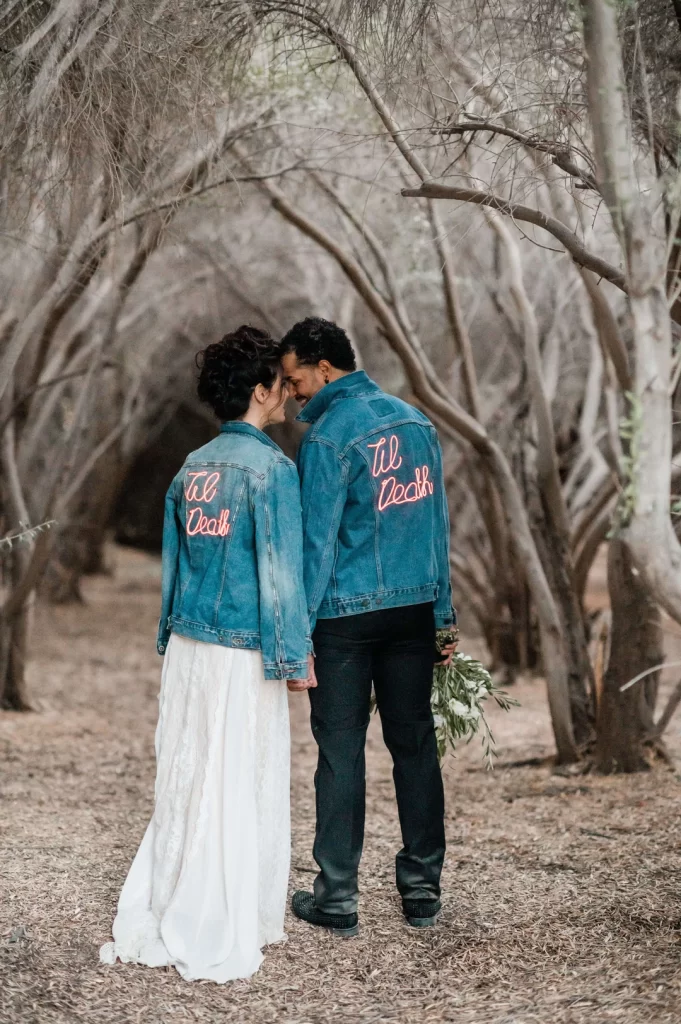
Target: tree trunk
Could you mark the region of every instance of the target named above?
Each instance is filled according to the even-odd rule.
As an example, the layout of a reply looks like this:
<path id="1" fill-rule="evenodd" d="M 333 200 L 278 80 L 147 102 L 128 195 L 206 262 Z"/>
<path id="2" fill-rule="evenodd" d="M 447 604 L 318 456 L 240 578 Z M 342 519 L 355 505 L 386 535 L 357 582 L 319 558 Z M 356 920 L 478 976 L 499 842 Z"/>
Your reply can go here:
<path id="1" fill-rule="evenodd" d="M 128 467 L 124 466 L 119 446 L 115 444 L 99 462 L 97 468 L 72 502 L 65 517 L 66 524 L 59 534 L 44 579 L 43 592 L 51 603 L 60 604 L 82 602 L 81 581 L 83 576 L 104 571 L 104 548 L 109 525 Z"/>
<path id="2" fill-rule="evenodd" d="M 566 546 L 565 539 L 547 508 L 536 478 L 528 474 L 530 482 L 527 486 L 527 505 L 532 517 L 534 539 L 560 616 L 563 653 L 567 675 L 571 719 L 575 742 L 581 748 L 593 737 L 593 718 L 591 698 L 592 688 L 592 675 L 581 608 L 576 590 L 570 552 Z"/>
<path id="3" fill-rule="evenodd" d="M 608 584 L 612 613 L 611 655 L 603 680 L 603 688 L 597 712 L 597 766 L 603 773 L 647 771 L 648 764 L 644 755 L 643 742 L 653 727 L 653 716 L 660 673 L 653 673 L 622 692 L 621 687 L 642 672 L 662 663 L 664 657 L 660 610 L 648 592 L 624 541 L 618 538 L 610 542 L 608 556 Z"/>
<path id="4" fill-rule="evenodd" d="M 26 692 L 25 671 L 25 659 L 27 635 L 27 610 L 23 611 L 9 621 L 0 620 L 0 708 L 19 711 L 30 710 Z"/>
<path id="5" fill-rule="evenodd" d="M 33 594 L 15 613 L 5 618 L 0 616 L 0 708 L 19 711 L 32 710 L 27 695 L 25 672 L 26 659 L 33 605 Z M 10 564 L 9 574 L 11 585 L 16 585 L 23 578 L 28 562 L 27 552 L 18 548 L 9 553 Z"/>
<path id="6" fill-rule="evenodd" d="M 520 250 L 515 239 L 499 214 L 490 210 L 485 212 L 487 219 L 501 241 L 506 255 L 509 288 L 522 323 L 525 357 L 534 424 L 531 480 L 538 492 L 532 499 L 538 548 L 560 616 L 568 679 L 569 699 L 575 743 L 581 745 L 591 738 L 591 671 L 581 608 L 577 594 L 571 556 L 569 518 L 560 477 L 551 407 L 543 375 L 536 313 L 525 288 Z"/>
<path id="7" fill-rule="evenodd" d="M 495 524 L 485 519 L 485 524 L 491 540 L 496 539 L 492 547 L 494 568 L 489 575 L 490 590 L 485 603 L 485 616 L 480 621 L 491 656 L 493 669 L 504 668 L 506 684 L 514 683 L 516 673 L 535 669 L 540 661 L 540 638 L 532 608 L 532 600 L 523 565 L 511 540 L 507 523 L 502 520 L 503 531 L 494 539 L 490 533 Z M 517 474 L 521 482 L 524 477 L 522 453 L 518 453 Z M 496 490 L 490 477 L 490 486 L 487 490 L 496 496 Z M 481 475 L 475 462 L 473 471 Z M 479 507 L 484 511 L 483 505 L 479 501 Z"/>
<path id="8" fill-rule="evenodd" d="M 581 0 L 587 75 L 587 93 L 599 182 L 623 253 L 631 316 L 634 353 L 634 453 L 630 466 L 624 468 L 629 499 L 622 518 L 623 532 L 637 567 L 657 600 L 677 622 L 681 622 L 681 545 L 672 527 L 670 516 L 670 493 L 672 450 L 671 380 L 672 336 L 667 297 L 667 242 L 656 221 L 661 200 L 657 186 L 642 191 L 635 167 L 629 115 L 626 105 L 627 91 L 618 32 L 617 6 L 608 0 Z"/>
<path id="9" fill-rule="evenodd" d="M 531 601 L 529 591 L 523 577 L 522 567 L 518 566 L 518 575 L 515 580 L 516 588 L 493 592 L 490 602 L 485 607 L 485 614 L 480 623 L 490 655 L 490 666 L 492 670 L 504 670 L 505 686 L 514 683 L 518 674 L 536 669 L 539 661 L 539 638 L 537 628 L 531 614 Z"/>

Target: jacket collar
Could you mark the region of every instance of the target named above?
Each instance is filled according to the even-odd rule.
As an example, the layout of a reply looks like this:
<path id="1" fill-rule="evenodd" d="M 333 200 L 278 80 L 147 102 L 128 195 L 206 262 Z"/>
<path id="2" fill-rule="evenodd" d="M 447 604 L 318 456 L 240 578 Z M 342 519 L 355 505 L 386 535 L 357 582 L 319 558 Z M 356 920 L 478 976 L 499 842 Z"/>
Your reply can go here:
<path id="1" fill-rule="evenodd" d="M 299 422 L 312 423 L 319 419 L 335 399 L 355 396 L 380 390 L 364 371 L 360 370 L 345 375 L 326 385 L 309 401 L 296 418 Z"/>
<path id="2" fill-rule="evenodd" d="M 232 420 L 221 424 L 220 433 L 235 433 L 246 434 L 254 437 L 262 443 L 278 451 L 281 451 L 280 446 L 275 442 L 264 432 L 250 424 L 239 420 Z"/>

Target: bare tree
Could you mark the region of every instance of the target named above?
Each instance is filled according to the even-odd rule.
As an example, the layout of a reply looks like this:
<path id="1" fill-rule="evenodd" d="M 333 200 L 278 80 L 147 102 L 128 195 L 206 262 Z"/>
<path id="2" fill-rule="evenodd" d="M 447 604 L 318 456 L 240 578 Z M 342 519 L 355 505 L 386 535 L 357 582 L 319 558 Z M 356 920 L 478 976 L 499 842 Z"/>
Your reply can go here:
<path id="1" fill-rule="evenodd" d="M 610 304 L 597 284 L 598 277 L 611 283 L 631 300 L 630 280 L 613 259 L 598 253 L 598 238 L 585 239 L 580 210 L 576 227 L 569 224 L 573 190 L 585 190 L 607 198 L 599 168 L 582 135 L 579 144 L 569 144 L 517 128 L 504 113 L 499 120 L 466 114 L 467 122 L 436 128 L 441 137 L 470 136 L 483 131 L 497 139 L 512 139 L 526 155 L 529 162 L 545 183 L 550 205 L 558 203 L 558 216 L 483 188 L 435 183 L 433 170 L 424 164 L 415 146 L 367 72 L 357 50 L 324 13 L 304 8 L 298 13 L 307 31 L 327 40 L 350 69 L 396 147 L 422 183 L 417 189 L 403 189 L 403 195 L 455 199 L 543 228 L 561 244 L 577 266 L 592 307 L 596 336 L 608 361 L 606 373 L 594 359 L 584 416 L 586 422 L 596 423 L 601 403 L 605 419 L 600 442 L 594 445 L 592 431 L 579 430 L 583 455 L 573 457 L 570 479 L 571 510 L 560 477 L 557 442 L 552 436 L 552 419 L 548 412 L 553 385 L 547 391 L 534 342 L 530 348 L 529 376 L 533 405 L 540 424 L 536 474 L 545 503 L 544 513 L 554 529 L 544 548 L 544 563 L 553 559 L 564 567 L 568 635 L 576 640 L 572 656 L 582 687 L 589 672 L 579 605 L 589 565 L 611 522 L 616 497 L 619 489 L 619 517 L 627 503 L 637 446 L 620 442 L 616 427 L 617 410 L 610 399 L 613 379 L 625 389 L 630 379 L 629 358 Z M 415 354 L 424 369 L 423 356 L 396 306 L 397 320 L 403 336 L 400 340 L 358 274 L 357 269 L 333 239 L 282 194 L 267 188 L 276 209 L 333 255 L 382 323 L 384 334 L 403 360 L 416 395 L 440 424 L 451 423 L 437 401 L 443 396 L 440 383 L 425 364 L 424 380 L 416 386 L 418 366 L 411 364 Z M 669 515 L 669 467 L 671 463 L 671 433 L 663 457 L 665 482 L 657 486 L 669 543 L 665 549 L 676 568 L 675 543 Z M 527 339 L 534 337 L 532 308 L 523 289 L 517 261 L 511 293 Z M 674 589 L 667 578 L 664 597 L 659 572 L 655 581 L 649 572 L 646 583 L 671 612 Z M 571 191 L 567 204 L 562 201 L 551 167 L 564 173 Z M 455 427 L 473 444 L 484 444 L 467 422 L 459 418 Z M 671 431 L 670 365 L 665 373 L 666 423 Z M 470 367 L 463 359 L 466 404 L 473 409 Z M 475 94 L 489 103 L 497 102 L 490 88 L 479 89 L 476 82 Z M 446 304 L 455 337 L 457 311 L 448 294 Z M 506 252 L 512 252 L 511 235 L 503 229 Z M 659 628 L 651 616 L 651 638 Z M 447 289 L 447 256 L 442 259 Z M 569 521 L 571 513 L 578 516 L 573 526 Z M 658 262 L 666 273 L 665 259 Z M 548 156 L 550 167 L 540 162 Z M 598 391 L 605 389 L 602 403 Z M 499 231 L 501 221 L 492 224 Z"/>
<path id="2" fill-rule="evenodd" d="M 179 205 L 225 179 L 224 157 L 234 139 L 258 126 L 257 105 L 245 101 L 235 117 L 225 108 L 223 84 L 209 80 L 193 45 L 206 26 L 196 18 L 189 33 L 182 14 L 173 14 L 161 0 L 130 0 L 102 5 L 85 0 L 67 0 L 52 7 L 22 3 L 0 14 L 0 32 L 12 61 L 12 77 L 1 84 L 3 139 L 0 151 L 4 225 L 8 233 L 23 233 L 23 245 L 15 248 L 14 278 L 6 282 L 0 346 L 0 394 L 3 476 L 2 514 L 6 529 L 54 518 L 60 526 L 9 552 L 0 615 L 0 704 L 20 709 L 28 705 L 23 671 L 33 593 L 51 558 L 53 588 L 63 595 L 72 594 L 92 546 L 87 540 L 98 536 L 122 469 L 121 458 L 134 425 L 145 413 L 145 358 L 131 359 L 116 330 L 129 295 L 167 231 Z M 75 543 L 71 523 L 80 517 L 87 541 Z M 200 88 L 205 95 L 205 113 L 197 120 L 194 99 Z M 184 73 L 169 89 L 168 70 L 179 65 Z"/>
<path id="3" fill-rule="evenodd" d="M 666 239 L 655 223 L 660 213 L 660 198 L 654 184 L 642 191 L 635 178 L 631 134 L 627 127 L 623 68 L 615 8 L 604 0 L 583 0 L 584 37 L 587 60 L 587 87 L 598 175 L 621 247 L 626 271 L 634 348 L 633 453 L 627 468 L 626 506 L 622 508 L 622 526 L 637 567 L 657 600 L 681 623 L 681 545 L 673 530 L 670 514 L 672 447 L 672 333 L 667 294 L 667 262 Z"/>

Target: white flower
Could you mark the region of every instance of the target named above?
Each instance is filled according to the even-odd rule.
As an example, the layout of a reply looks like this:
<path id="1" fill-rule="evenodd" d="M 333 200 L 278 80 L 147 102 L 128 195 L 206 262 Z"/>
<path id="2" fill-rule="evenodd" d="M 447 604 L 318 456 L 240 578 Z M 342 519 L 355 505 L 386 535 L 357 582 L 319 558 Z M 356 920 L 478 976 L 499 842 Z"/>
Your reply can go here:
<path id="1" fill-rule="evenodd" d="M 469 708 L 465 717 L 470 721 L 477 721 L 480 717 L 480 710 L 476 707 Z"/>
<path id="2" fill-rule="evenodd" d="M 455 715 L 462 718 L 466 718 L 468 716 L 469 708 L 464 704 L 462 702 L 452 698 L 448 703 L 449 710 Z"/>

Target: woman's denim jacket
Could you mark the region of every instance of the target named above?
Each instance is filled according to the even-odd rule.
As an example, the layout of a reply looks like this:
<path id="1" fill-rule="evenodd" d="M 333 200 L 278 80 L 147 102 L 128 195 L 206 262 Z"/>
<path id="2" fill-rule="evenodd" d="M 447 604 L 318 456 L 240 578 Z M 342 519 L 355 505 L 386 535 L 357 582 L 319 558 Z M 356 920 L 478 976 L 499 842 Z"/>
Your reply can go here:
<path id="1" fill-rule="evenodd" d="M 166 495 L 163 543 L 162 604 L 157 643 L 158 652 L 164 654 L 171 631 L 196 640 L 262 651 L 265 678 L 285 679 L 307 676 L 307 656 L 311 648 L 302 581 L 302 532 L 299 482 L 295 466 L 265 433 L 239 420 L 223 424 L 219 437 L 189 455 Z"/>
<path id="2" fill-rule="evenodd" d="M 317 618 L 334 618 L 368 611 L 433 601 L 437 628 L 454 623 L 449 564 L 449 516 L 443 476 L 441 450 L 435 429 L 427 418 L 406 403 L 385 393 L 361 370 L 326 385 L 307 405 L 297 419 L 313 424 L 301 443 L 298 457 L 303 513 L 305 586 L 312 629 Z"/>

